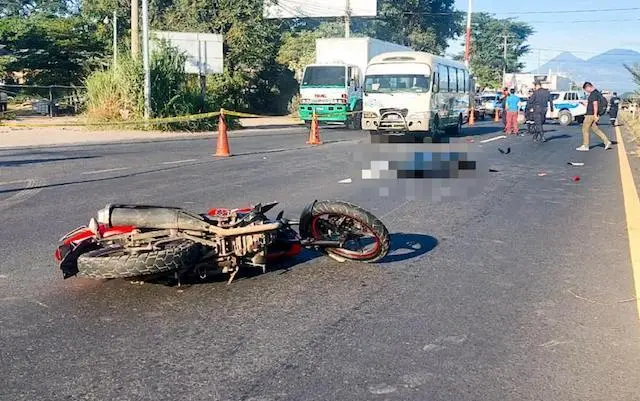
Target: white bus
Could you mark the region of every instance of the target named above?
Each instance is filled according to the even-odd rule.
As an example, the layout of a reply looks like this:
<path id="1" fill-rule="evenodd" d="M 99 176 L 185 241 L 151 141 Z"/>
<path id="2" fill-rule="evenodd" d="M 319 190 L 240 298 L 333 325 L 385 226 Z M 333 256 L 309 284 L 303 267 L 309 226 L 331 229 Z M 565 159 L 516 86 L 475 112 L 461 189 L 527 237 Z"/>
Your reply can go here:
<path id="1" fill-rule="evenodd" d="M 467 122 L 474 91 L 474 84 L 468 70 L 464 64 L 427 53 L 410 51 L 386 53 L 373 57 L 366 69 L 363 103 L 362 130 L 369 130 L 371 134 L 396 132 L 401 133 L 429 134 L 437 137 L 443 133 L 452 136 L 461 134 L 463 124 Z"/>

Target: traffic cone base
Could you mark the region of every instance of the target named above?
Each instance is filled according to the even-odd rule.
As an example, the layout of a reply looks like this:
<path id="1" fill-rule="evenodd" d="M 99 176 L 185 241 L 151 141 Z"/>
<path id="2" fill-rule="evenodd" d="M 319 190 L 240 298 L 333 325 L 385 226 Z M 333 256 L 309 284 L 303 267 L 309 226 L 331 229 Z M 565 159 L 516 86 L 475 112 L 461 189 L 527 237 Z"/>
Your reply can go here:
<path id="1" fill-rule="evenodd" d="M 219 118 L 218 131 L 217 143 L 215 157 L 231 157 L 227 132 L 227 127 L 223 111 L 221 110 Z"/>
<path id="2" fill-rule="evenodd" d="M 318 145 L 322 144 L 321 140 L 320 139 L 319 126 L 317 118 L 317 116 L 314 111 L 314 113 L 312 119 L 309 137 L 308 141 L 305 143 L 313 145 Z"/>

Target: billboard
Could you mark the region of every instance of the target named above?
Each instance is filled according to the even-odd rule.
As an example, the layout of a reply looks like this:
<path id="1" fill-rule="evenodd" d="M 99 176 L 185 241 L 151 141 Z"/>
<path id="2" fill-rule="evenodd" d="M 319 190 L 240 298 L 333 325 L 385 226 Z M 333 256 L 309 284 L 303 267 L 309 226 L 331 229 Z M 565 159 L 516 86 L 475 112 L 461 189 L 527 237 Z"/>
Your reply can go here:
<path id="1" fill-rule="evenodd" d="M 164 39 L 170 42 L 171 45 L 186 53 L 188 58 L 185 64 L 186 73 L 199 75 L 218 74 L 223 73 L 223 36 L 219 34 L 213 34 L 182 32 L 156 31 L 151 31 L 151 39 Z M 151 49 L 153 49 L 153 41 L 150 42 Z"/>
<path id="2" fill-rule="evenodd" d="M 352 17 L 373 17 L 377 16 L 377 0 L 325 0 L 321 2 L 317 2 L 306 0 L 264 0 L 263 9 L 263 14 L 266 19 L 312 18 L 344 17 L 348 6 Z"/>

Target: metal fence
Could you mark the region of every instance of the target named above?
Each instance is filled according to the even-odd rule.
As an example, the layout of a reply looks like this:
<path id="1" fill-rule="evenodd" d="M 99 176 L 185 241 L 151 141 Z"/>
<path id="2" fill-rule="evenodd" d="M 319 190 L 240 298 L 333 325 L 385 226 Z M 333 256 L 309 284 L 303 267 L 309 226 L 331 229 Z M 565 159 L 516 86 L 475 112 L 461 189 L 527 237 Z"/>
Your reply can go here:
<path id="1" fill-rule="evenodd" d="M 51 117 L 59 115 L 77 114 L 83 109 L 85 102 L 85 87 L 81 86 L 51 85 L 47 86 L 35 85 L 5 84 L 0 84 L 0 90 L 8 94 L 9 100 L 9 104 L 22 107 L 23 111 L 25 106 L 29 112 L 36 114 L 47 115 Z"/>

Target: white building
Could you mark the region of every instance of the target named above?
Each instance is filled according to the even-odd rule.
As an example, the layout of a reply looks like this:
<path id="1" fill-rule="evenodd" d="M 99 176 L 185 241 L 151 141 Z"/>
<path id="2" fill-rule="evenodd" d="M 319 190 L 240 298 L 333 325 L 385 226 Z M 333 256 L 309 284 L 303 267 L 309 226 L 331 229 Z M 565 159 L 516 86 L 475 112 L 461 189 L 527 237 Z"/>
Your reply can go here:
<path id="1" fill-rule="evenodd" d="M 573 81 L 568 77 L 561 74 L 548 72 L 550 74 L 543 75 L 539 74 L 519 73 L 507 74 L 505 78 L 504 86 L 510 88 L 515 88 L 517 94 L 525 95 L 529 93 L 529 91 L 534 89 L 534 82 L 540 80 L 543 87 L 551 91 L 566 91 L 571 90 Z"/>

